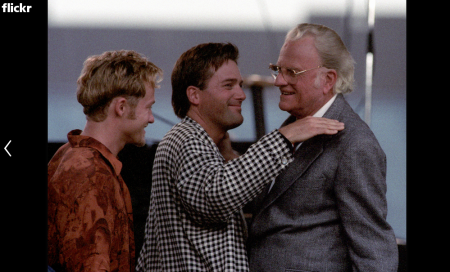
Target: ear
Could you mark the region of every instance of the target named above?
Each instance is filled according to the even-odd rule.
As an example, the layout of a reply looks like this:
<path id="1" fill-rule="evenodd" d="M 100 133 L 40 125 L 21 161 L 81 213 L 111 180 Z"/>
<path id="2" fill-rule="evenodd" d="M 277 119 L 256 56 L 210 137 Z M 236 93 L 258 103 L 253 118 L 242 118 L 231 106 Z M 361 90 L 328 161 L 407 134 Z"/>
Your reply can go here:
<path id="1" fill-rule="evenodd" d="M 117 97 L 113 99 L 111 107 L 113 107 L 115 115 L 120 117 L 124 116 L 127 106 L 128 108 L 127 100 L 123 97 Z"/>
<path id="2" fill-rule="evenodd" d="M 199 105 L 200 101 L 200 94 L 201 90 L 197 87 L 193 86 L 189 86 L 186 91 L 187 97 L 191 104 L 194 105 Z"/>
<path id="3" fill-rule="evenodd" d="M 332 92 L 334 86 L 337 80 L 337 74 L 336 70 L 332 69 L 328 69 L 327 73 L 326 71 L 325 74 L 325 79 L 324 90 L 324 94 L 326 94 L 331 91 Z"/>

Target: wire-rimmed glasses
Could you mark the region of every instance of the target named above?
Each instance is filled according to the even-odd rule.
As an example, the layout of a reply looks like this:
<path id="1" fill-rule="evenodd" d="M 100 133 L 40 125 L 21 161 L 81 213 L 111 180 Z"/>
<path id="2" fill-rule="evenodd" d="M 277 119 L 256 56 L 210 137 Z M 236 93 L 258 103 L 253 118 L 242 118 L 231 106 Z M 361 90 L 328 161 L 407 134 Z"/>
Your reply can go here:
<path id="1" fill-rule="evenodd" d="M 323 67 L 322 65 L 321 65 L 317 67 L 300 71 L 298 71 L 294 69 L 281 67 L 270 63 L 269 68 L 271 72 L 271 74 L 275 80 L 280 73 L 280 71 L 285 81 L 289 84 L 294 84 L 296 83 L 298 79 L 298 75 L 311 70 L 316 69 Z"/>

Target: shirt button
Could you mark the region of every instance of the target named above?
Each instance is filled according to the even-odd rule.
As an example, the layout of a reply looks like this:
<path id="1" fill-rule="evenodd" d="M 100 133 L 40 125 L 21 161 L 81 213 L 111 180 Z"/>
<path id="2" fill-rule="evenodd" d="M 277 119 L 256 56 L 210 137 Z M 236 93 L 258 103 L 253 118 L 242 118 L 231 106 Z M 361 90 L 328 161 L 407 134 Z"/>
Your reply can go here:
<path id="1" fill-rule="evenodd" d="M 281 160 L 281 162 L 283 165 L 287 165 L 288 163 L 288 159 L 287 158 L 283 156 Z"/>

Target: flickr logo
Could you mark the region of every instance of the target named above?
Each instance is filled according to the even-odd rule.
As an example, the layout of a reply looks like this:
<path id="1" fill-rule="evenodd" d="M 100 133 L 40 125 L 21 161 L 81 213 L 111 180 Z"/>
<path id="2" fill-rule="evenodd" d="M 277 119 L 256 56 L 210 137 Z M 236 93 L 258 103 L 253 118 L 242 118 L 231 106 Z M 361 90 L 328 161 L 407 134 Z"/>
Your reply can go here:
<path id="1" fill-rule="evenodd" d="M 12 3 L 3 3 L 2 8 L 3 13 L 7 13 L 5 12 L 12 13 L 29 13 L 32 7 L 31 5 L 27 6 L 28 5 L 22 5 L 22 3 L 18 4 L 20 5 L 15 5 Z"/>

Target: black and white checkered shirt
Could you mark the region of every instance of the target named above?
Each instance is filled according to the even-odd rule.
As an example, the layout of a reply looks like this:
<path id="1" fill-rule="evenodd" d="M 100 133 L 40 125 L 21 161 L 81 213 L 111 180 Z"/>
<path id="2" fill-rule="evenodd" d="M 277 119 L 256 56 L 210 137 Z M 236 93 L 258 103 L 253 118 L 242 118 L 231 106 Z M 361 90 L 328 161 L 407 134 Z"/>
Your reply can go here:
<path id="1" fill-rule="evenodd" d="M 258 195 L 268 183 L 272 181 L 293 159 L 290 149 L 283 136 L 275 129 L 249 148 L 245 154 L 226 163 L 214 142 L 200 125 L 187 116 L 169 131 L 159 144 L 155 155 L 150 206 L 145 231 L 145 241 L 138 260 L 137 271 L 248 271 L 248 261 L 245 247 L 246 225 L 241 210 L 243 206 Z"/>

